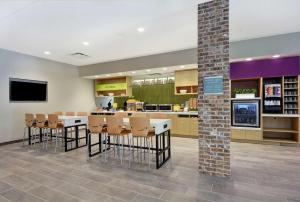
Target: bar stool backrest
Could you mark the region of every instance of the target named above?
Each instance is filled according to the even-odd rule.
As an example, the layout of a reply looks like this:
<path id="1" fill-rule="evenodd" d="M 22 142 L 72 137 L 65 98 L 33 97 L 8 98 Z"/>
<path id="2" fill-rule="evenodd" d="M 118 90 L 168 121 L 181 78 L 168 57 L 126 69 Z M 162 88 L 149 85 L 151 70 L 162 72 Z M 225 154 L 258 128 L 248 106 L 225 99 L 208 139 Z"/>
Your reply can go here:
<path id="1" fill-rule="evenodd" d="M 136 113 L 132 113 L 131 117 L 148 117 L 149 119 L 150 115 L 151 114 L 140 112 L 141 113 L 138 112 Z"/>
<path id="2" fill-rule="evenodd" d="M 68 116 L 75 116 L 75 112 L 66 112 L 65 115 Z"/>
<path id="3" fill-rule="evenodd" d="M 150 119 L 168 119 L 168 118 L 167 114 L 159 113 L 150 113 Z"/>
<path id="4" fill-rule="evenodd" d="M 128 118 L 128 113 L 124 112 L 117 112 L 119 113 L 115 113 L 115 117 Z"/>
<path id="5" fill-rule="evenodd" d="M 146 137 L 148 135 L 150 127 L 150 118 L 146 117 L 130 117 L 129 120 L 130 125 L 131 129 L 131 132 L 133 136 L 144 137 Z"/>
<path id="6" fill-rule="evenodd" d="M 63 116 L 63 112 L 59 111 L 52 113 L 55 114 L 59 116 Z"/>
<path id="7" fill-rule="evenodd" d="M 86 112 L 77 112 L 77 116 L 88 116 L 88 113 Z"/>
<path id="8" fill-rule="evenodd" d="M 36 114 L 36 126 L 40 128 L 46 127 L 45 126 L 46 119 L 44 114 Z"/>
<path id="9" fill-rule="evenodd" d="M 102 132 L 105 122 L 104 117 L 102 116 L 95 115 L 91 115 L 89 116 L 88 117 L 88 123 L 89 129 L 91 133 L 100 134 Z"/>
<path id="10" fill-rule="evenodd" d="M 109 134 L 111 134 L 116 135 L 121 134 L 121 133 L 123 129 L 123 118 L 121 117 L 115 116 L 116 115 L 112 116 L 106 116 L 107 130 Z"/>
<path id="11" fill-rule="evenodd" d="M 48 117 L 48 128 L 55 129 L 57 128 L 58 122 L 58 115 L 54 114 L 49 114 Z"/>
<path id="12" fill-rule="evenodd" d="M 26 113 L 25 116 L 25 123 L 26 127 L 32 127 L 33 125 L 34 119 L 34 115 L 29 113 Z"/>

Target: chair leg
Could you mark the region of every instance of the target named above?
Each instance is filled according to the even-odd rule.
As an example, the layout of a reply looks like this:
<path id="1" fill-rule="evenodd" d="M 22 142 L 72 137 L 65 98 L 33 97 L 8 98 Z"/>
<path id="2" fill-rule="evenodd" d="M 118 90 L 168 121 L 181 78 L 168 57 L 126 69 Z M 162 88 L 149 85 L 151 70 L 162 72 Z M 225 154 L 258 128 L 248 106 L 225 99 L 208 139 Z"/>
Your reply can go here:
<path id="1" fill-rule="evenodd" d="M 23 141 L 22 146 L 25 146 L 25 140 L 27 127 L 24 128 Z M 29 138 L 29 133 L 28 136 Z"/>
<path id="2" fill-rule="evenodd" d="M 89 145 L 90 137 L 90 132 L 87 136 L 87 160 L 91 159 L 90 158 L 89 154 L 90 148 L 90 143 Z"/>
<path id="3" fill-rule="evenodd" d="M 104 152 L 105 161 L 106 163 L 107 157 L 107 147 L 108 135 L 109 134 L 105 133 L 105 154 Z"/>
<path id="4" fill-rule="evenodd" d="M 57 151 L 58 141 L 58 131 L 56 128 L 55 135 L 55 153 Z"/>
<path id="5" fill-rule="evenodd" d="M 130 169 L 131 162 L 132 152 L 131 151 L 132 141 L 132 137 L 130 138 L 128 134 L 128 138 L 129 150 L 129 167 Z"/>
<path id="6" fill-rule="evenodd" d="M 148 150 L 148 167 L 150 170 L 150 147 L 149 138 L 146 138 Z"/>

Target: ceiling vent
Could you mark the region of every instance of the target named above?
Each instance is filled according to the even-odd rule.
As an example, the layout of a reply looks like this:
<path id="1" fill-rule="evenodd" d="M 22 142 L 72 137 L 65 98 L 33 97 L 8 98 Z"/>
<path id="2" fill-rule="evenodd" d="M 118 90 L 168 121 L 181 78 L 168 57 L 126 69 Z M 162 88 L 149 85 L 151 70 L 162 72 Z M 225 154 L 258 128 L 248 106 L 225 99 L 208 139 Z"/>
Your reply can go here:
<path id="1" fill-rule="evenodd" d="M 89 57 L 89 56 L 83 53 L 78 52 L 74 53 L 73 53 L 70 55 L 78 59 L 84 59 Z"/>

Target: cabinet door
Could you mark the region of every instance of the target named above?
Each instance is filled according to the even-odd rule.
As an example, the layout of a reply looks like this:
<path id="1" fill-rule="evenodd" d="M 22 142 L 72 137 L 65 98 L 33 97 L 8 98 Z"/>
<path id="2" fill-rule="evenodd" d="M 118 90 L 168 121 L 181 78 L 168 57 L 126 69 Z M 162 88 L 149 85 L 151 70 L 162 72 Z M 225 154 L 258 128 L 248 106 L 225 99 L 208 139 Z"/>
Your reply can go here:
<path id="1" fill-rule="evenodd" d="M 179 117 L 177 119 L 177 133 L 175 134 L 182 135 L 190 135 L 190 128 L 189 119 L 191 118 L 187 118 Z"/>
<path id="2" fill-rule="evenodd" d="M 176 71 L 175 74 L 175 86 L 194 86 L 198 85 L 198 71 L 196 70 L 185 70 L 181 71 Z"/>
<path id="3" fill-rule="evenodd" d="M 262 131 L 258 130 L 246 130 L 245 133 L 246 139 L 251 140 L 262 140 Z"/>
<path id="4" fill-rule="evenodd" d="M 198 136 L 198 118 L 190 118 L 190 122 L 189 120 L 190 124 L 190 135 L 194 136 Z"/>
<path id="5" fill-rule="evenodd" d="M 231 138 L 234 139 L 246 139 L 245 132 L 245 130 L 233 129 L 231 131 Z"/>

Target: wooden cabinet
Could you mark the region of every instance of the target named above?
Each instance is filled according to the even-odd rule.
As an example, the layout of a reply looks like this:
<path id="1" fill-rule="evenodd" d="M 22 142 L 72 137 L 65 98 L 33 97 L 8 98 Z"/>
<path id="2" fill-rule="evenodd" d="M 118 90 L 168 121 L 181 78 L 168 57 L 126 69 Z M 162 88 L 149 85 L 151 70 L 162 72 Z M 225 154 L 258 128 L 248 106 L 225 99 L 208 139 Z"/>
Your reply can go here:
<path id="1" fill-rule="evenodd" d="M 198 118 L 194 117 L 191 117 L 190 120 L 190 135 L 194 136 L 198 136 Z"/>
<path id="2" fill-rule="evenodd" d="M 191 69 L 193 70 L 189 70 L 175 71 L 175 94 L 197 94 L 198 86 L 198 70 L 196 69 Z M 184 93 L 180 93 L 181 90 L 187 91 Z"/>
<path id="3" fill-rule="evenodd" d="M 107 96 L 131 96 L 132 94 L 132 81 L 131 77 L 117 77 L 113 78 L 97 79 L 95 81 L 95 95 L 96 97 Z"/>
<path id="4" fill-rule="evenodd" d="M 262 131 L 260 130 L 245 130 L 245 138 L 248 140 L 262 140 Z"/>
<path id="5" fill-rule="evenodd" d="M 251 129 L 231 129 L 231 137 L 232 139 L 243 140 L 262 140 L 262 131 L 260 130 L 253 129 L 249 128 Z"/>
<path id="6" fill-rule="evenodd" d="M 198 118 L 190 116 L 191 115 L 170 115 L 170 119 L 172 120 L 172 124 L 171 133 L 172 134 L 184 137 L 197 137 L 198 135 Z"/>
<path id="7" fill-rule="evenodd" d="M 231 129 L 231 138 L 234 139 L 246 139 L 246 137 L 245 130 L 235 129 Z"/>

